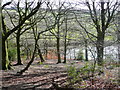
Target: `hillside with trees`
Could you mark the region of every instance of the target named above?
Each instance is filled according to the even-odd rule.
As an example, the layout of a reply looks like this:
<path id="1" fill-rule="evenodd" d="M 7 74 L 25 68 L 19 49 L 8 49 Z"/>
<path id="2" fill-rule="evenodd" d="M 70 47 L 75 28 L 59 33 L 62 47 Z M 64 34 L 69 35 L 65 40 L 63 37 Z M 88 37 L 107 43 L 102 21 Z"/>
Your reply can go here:
<path id="1" fill-rule="evenodd" d="M 1 12 L 0 16 L 1 20 L 0 22 L 1 32 L 1 37 L 0 41 L 1 47 L 1 60 L 0 64 L 1 74 L 1 89 L 4 90 L 42 90 L 46 89 L 51 90 L 97 90 L 120 90 L 120 17 L 120 2 L 111 0 L 106 1 L 102 0 L 94 0 L 76 1 L 56 0 L 58 1 L 46 0 L 13 0 L 9 1 L 1 1 Z"/>

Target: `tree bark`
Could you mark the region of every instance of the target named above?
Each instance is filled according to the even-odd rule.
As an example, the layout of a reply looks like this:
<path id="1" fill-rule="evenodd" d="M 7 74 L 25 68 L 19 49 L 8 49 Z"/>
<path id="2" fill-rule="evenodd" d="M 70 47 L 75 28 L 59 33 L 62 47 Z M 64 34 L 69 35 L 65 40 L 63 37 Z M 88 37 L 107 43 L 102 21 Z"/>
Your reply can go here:
<path id="1" fill-rule="evenodd" d="M 88 61 L 88 53 L 87 44 L 87 40 L 85 40 L 85 60 Z"/>
<path id="2" fill-rule="evenodd" d="M 45 59 L 49 58 L 47 57 L 48 53 L 48 49 L 46 47 L 45 52 Z"/>
<path id="3" fill-rule="evenodd" d="M 98 33 L 97 44 L 96 48 L 97 50 L 97 61 L 98 65 L 103 65 L 103 61 L 104 49 L 104 33 Z"/>
<path id="4" fill-rule="evenodd" d="M 105 12 L 105 8 L 104 5 L 105 7 L 105 2 L 101 2 L 101 30 L 98 24 L 97 27 L 98 25 L 97 31 L 98 35 L 97 33 L 97 61 L 98 65 L 103 65 L 103 61 L 104 49 L 104 44 L 105 32 L 107 28 L 106 29 L 105 20 L 106 22 L 105 14 L 106 16 Z M 96 22 L 96 24 L 97 24 L 97 23 Z"/>
<path id="5" fill-rule="evenodd" d="M 118 48 L 118 65 L 120 65 L 120 37 L 119 35 L 119 39 Z M 120 68 L 118 68 L 118 83 L 120 83 Z M 119 30 L 119 34 L 120 36 L 120 32 Z"/>
<path id="6" fill-rule="evenodd" d="M 97 49 L 97 59 L 98 65 L 102 65 L 103 59 L 103 47 L 102 46 L 98 46 Z"/>
<path id="7" fill-rule="evenodd" d="M 2 36 L 2 70 L 4 70 L 11 69 L 11 68 L 8 57 L 7 46 L 6 41 Z"/>
<path id="8" fill-rule="evenodd" d="M 38 48 L 38 53 L 42 63 L 43 62 L 45 61 L 42 54 L 41 50 Z"/>
<path id="9" fill-rule="evenodd" d="M 67 46 L 67 32 L 68 30 L 67 23 L 68 25 L 67 20 L 67 14 L 65 17 L 65 31 L 64 35 L 65 33 L 64 40 L 64 62 L 62 63 L 66 63 L 66 58 Z"/>
<path id="10" fill-rule="evenodd" d="M 47 59 L 48 50 L 48 46 L 46 41 L 44 44 L 44 48 L 45 52 L 44 50 L 45 59 Z"/>
<path id="11" fill-rule="evenodd" d="M 2 39 L 2 70 L 6 70 L 7 69 L 6 62 L 6 48 L 5 41 L 6 40 Z"/>
<path id="12" fill-rule="evenodd" d="M 66 56 L 67 48 L 66 39 L 65 37 L 64 46 L 64 62 L 62 63 L 66 63 Z"/>
<path id="13" fill-rule="evenodd" d="M 23 65 L 21 60 L 20 53 L 20 32 L 18 31 L 16 39 L 17 47 L 17 64 L 15 65 Z"/>
<path id="14" fill-rule="evenodd" d="M 29 58 L 29 51 L 30 50 L 26 49 L 26 57 L 27 55 L 26 60 L 30 59 Z"/>
<path id="15" fill-rule="evenodd" d="M 57 50 L 58 62 L 56 63 L 61 63 L 60 50 L 60 38 L 57 38 Z"/>
<path id="16" fill-rule="evenodd" d="M 11 68 L 9 62 L 8 56 L 7 47 L 6 40 L 8 39 L 5 38 L 6 30 L 7 30 L 6 27 L 3 16 L 2 17 L 2 31 L 3 29 L 2 38 L 2 70 L 12 69 Z"/>

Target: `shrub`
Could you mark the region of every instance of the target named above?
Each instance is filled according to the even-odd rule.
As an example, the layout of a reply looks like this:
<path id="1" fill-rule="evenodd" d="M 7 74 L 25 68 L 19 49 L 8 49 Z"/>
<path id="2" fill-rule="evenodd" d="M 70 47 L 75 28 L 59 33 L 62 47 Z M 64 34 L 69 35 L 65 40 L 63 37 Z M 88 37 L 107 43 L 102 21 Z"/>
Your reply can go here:
<path id="1" fill-rule="evenodd" d="M 77 54 L 77 60 L 84 60 L 84 56 L 82 51 L 80 49 L 79 52 Z"/>
<path id="2" fill-rule="evenodd" d="M 89 80 L 93 79 L 91 78 L 93 74 L 93 78 L 95 73 L 96 74 L 100 72 L 101 70 L 101 68 L 100 67 L 96 67 L 96 68 L 91 64 L 86 63 L 83 67 L 77 68 L 76 68 L 74 64 L 71 65 L 67 67 L 67 71 L 69 79 L 68 82 L 70 86 L 71 84 L 74 88 L 74 85 L 76 85 L 76 83 L 79 83 L 77 87 L 81 87 L 81 83 L 88 79 Z"/>
<path id="3" fill-rule="evenodd" d="M 8 48 L 8 57 L 10 61 L 14 61 L 16 58 L 16 48 L 10 47 L 12 48 Z"/>
<path id="4" fill-rule="evenodd" d="M 67 67 L 67 71 L 69 79 L 68 82 L 71 84 L 73 84 L 80 79 L 79 76 L 79 72 L 77 72 L 77 69 L 73 64 Z"/>

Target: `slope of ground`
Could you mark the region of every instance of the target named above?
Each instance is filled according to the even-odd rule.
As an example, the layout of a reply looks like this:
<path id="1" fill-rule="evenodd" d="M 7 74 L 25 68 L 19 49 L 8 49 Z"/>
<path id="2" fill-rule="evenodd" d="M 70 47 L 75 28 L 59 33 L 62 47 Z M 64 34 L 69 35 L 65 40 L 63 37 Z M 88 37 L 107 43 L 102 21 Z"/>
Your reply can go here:
<path id="1" fill-rule="evenodd" d="M 69 65 L 70 67 L 71 63 L 74 63 L 75 66 L 79 68 L 84 66 L 84 62 L 82 62 L 74 60 L 68 60 L 67 64 L 59 63 L 61 64 L 56 64 L 57 61 L 55 60 L 46 60 L 46 62 L 42 64 L 39 63 L 39 60 L 36 59 L 34 63 L 30 66 L 29 70 L 27 70 L 24 74 L 20 76 L 16 76 L 16 73 L 20 70 L 25 67 L 26 64 L 17 66 L 13 66 L 14 69 L 13 70 L 3 71 L 2 76 L 2 86 L 3 90 L 39 90 L 48 89 L 52 88 L 54 83 L 57 83 L 55 84 L 60 86 L 58 87 L 65 87 L 68 83 L 68 76 L 66 71 L 67 71 Z M 110 73 L 107 69 L 106 72 L 104 75 L 100 76 L 97 77 L 94 81 L 95 86 L 91 84 L 91 81 L 87 80 L 81 83 L 81 85 L 83 85 L 85 87 L 84 90 L 103 90 L 104 87 L 104 90 L 116 90 L 120 90 L 120 87 L 118 85 L 110 83 L 110 78 L 115 78 L 115 75 L 117 75 L 117 72 L 113 70 L 113 72 L 111 69 Z M 107 88 L 105 89 L 105 87 L 109 87 Z M 50 89 L 53 90 L 55 89 Z M 97 89 L 94 89 L 95 88 Z M 103 89 L 100 89 L 101 88 Z M 111 89 L 112 88 L 114 89 Z"/>

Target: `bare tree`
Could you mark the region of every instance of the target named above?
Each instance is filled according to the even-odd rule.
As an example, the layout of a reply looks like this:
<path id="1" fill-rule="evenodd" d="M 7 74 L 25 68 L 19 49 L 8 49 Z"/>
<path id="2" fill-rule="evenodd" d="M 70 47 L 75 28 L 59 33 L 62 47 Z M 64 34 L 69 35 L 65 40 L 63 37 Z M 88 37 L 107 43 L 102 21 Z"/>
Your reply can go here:
<path id="1" fill-rule="evenodd" d="M 96 30 L 96 33 L 98 34 L 95 35 L 87 30 L 78 20 L 80 26 L 83 28 L 88 35 L 96 38 L 96 42 L 97 56 L 97 61 L 98 65 L 102 65 L 103 61 L 104 41 L 106 32 L 112 22 L 113 22 L 114 18 L 116 12 L 115 12 L 119 6 L 119 3 L 117 2 L 105 2 L 101 0 L 100 2 L 91 1 L 90 3 L 90 1 L 86 1 L 85 4 L 88 8 L 89 10 L 89 14 L 91 18 L 92 22 L 93 25 Z"/>
<path id="2" fill-rule="evenodd" d="M 20 36 L 24 33 L 31 28 L 31 26 L 35 24 L 35 22 L 30 22 L 32 21 L 27 20 L 27 24 L 26 21 L 23 26 L 19 27 L 19 28 L 16 33 L 16 37 L 17 51 L 17 61 L 18 61 L 16 65 L 22 65 L 20 54 Z M 18 16 L 18 23 L 20 24 L 22 19 L 24 18 L 24 14 L 26 16 L 29 11 L 30 13 L 30 8 L 33 4 L 33 2 L 27 2 L 27 0 L 25 2 L 25 7 L 23 10 L 20 6 L 20 1 L 17 5 L 17 10 L 16 10 L 18 13 L 17 18 Z M 14 18 L 13 17 L 13 19 L 14 19 Z M 11 21 L 12 21 L 12 20 L 11 19 Z"/>
<path id="3" fill-rule="evenodd" d="M 61 25 L 63 24 L 64 20 L 64 16 L 68 9 L 67 7 L 65 10 L 65 4 L 64 6 L 65 2 L 63 2 L 59 1 L 58 4 L 59 5 L 53 5 L 52 7 L 52 4 L 49 4 L 48 7 L 49 8 L 54 20 L 55 20 L 56 24 L 56 26 L 53 31 L 50 31 L 50 33 L 51 33 L 55 36 L 57 44 L 56 46 L 57 50 L 58 62 L 56 63 L 61 63 L 61 59 L 60 50 L 60 40 L 61 36 L 60 38 L 61 30 Z M 55 10 L 53 6 L 57 6 L 55 8 Z"/>
<path id="4" fill-rule="evenodd" d="M 28 71 L 28 69 L 33 62 L 35 57 L 35 55 L 38 49 L 38 52 L 40 53 L 42 52 L 39 52 L 40 51 L 38 41 L 40 38 L 40 36 L 41 34 L 51 30 L 54 28 L 55 28 L 56 24 L 55 22 L 54 24 L 49 27 L 48 26 L 45 30 L 37 32 L 39 31 L 37 29 L 39 28 L 36 28 L 37 23 L 36 25 L 32 27 L 33 32 L 35 41 L 34 46 L 34 48 L 31 60 L 29 62 L 25 68 L 18 72 L 16 73 L 19 75 L 23 74 L 27 69 Z"/>
<path id="5" fill-rule="evenodd" d="M 7 2 L 9 3 L 5 3 L 2 7 L 2 69 L 5 70 L 9 68 L 10 68 L 9 63 L 8 57 L 7 54 L 7 50 L 6 41 L 9 36 L 14 32 L 18 30 L 25 22 L 27 20 L 35 14 L 39 9 L 42 3 L 43 2 L 37 2 L 37 3 L 36 7 L 32 8 L 31 12 L 28 13 L 28 12 L 24 14 L 23 13 L 23 17 L 20 22 L 20 24 L 19 22 L 16 26 L 15 24 L 15 27 L 11 28 L 13 29 L 8 28 L 5 22 L 4 8 L 5 10 L 6 8 L 5 7 L 11 4 L 13 2 Z M 17 4 L 19 9 L 19 3 L 21 2 L 18 2 Z M 9 22 L 12 23 L 13 23 L 13 21 Z"/>
<path id="6" fill-rule="evenodd" d="M 69 44 L 70 40 L 69 38 L 71 37 L 70 34 L 70 32 L 73 36 L 73 31 L 72 30 L 76 28 L 72 27 L 72 25 L 75 26 L 73 24 L 74 20 L 71 16 L 71 9 L 70 11 L 71 6 L 70 8 L 66 7 L 67 10 L 64 15 L 64 23 L 62 27 L 63 31 L 63 40 L 64 54 L 64 59 L 63 63 L 66 63 L 67 59 L 66 57 L 67 55 L 67 48 Z"/>

